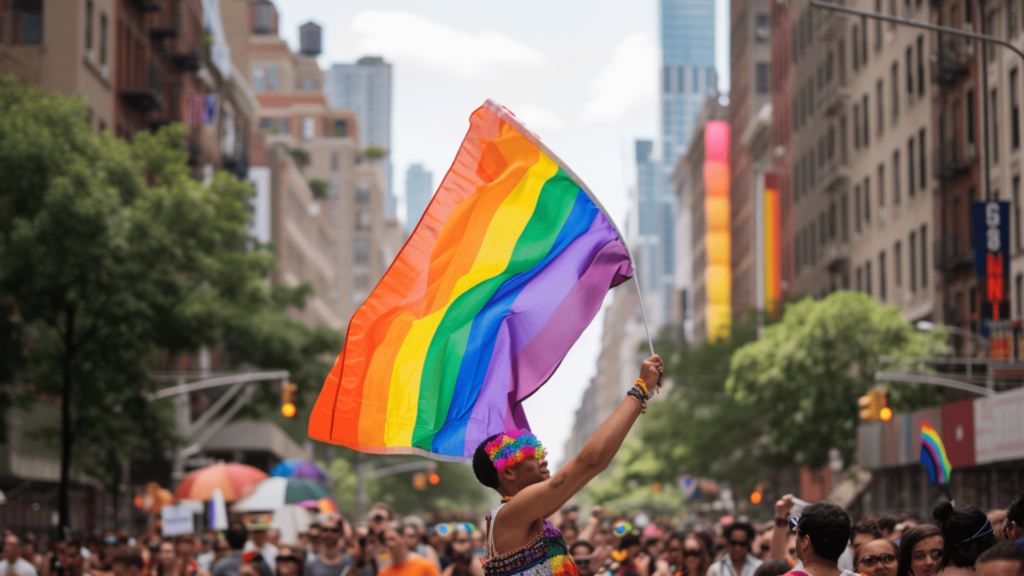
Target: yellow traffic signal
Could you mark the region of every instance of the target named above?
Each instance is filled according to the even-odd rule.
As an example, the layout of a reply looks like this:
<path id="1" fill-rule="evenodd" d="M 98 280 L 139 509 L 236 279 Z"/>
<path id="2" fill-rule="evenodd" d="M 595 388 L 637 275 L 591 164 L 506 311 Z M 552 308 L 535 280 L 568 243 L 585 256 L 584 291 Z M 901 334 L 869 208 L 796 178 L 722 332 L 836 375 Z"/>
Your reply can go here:
<path id="1" fill-rule="evenodd" d="M 888 392 L 885 388 L 875 387 L 868 391 L 868 393 L 858 399 L 858 404 L 860 408 L 860 419 L 866 421 L 889 421 L 894 414 L 889 406 Z"/>
<path id="2" fill-rule="evenodd" d="M 282 387 L 281 414 L 289 419 L 296 414 L 296 407 L 294 403 L 296 391 L 297 391 L 297 384 L 293 383 L 285 383 Z"/>
<path id="3" fill-rule="evenodd" d="M 423 472 L 416 472 L 412 477 L 413 489 L 421 491 L 425 489 L 427 485 L 427 475 Z"/>

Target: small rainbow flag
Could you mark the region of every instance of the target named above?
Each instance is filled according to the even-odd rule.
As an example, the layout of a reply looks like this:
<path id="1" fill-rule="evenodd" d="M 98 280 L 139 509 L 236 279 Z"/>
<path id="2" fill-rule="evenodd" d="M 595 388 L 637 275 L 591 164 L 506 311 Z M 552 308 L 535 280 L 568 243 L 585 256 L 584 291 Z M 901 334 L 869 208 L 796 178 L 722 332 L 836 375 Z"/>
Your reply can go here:
<path id="1" fill-rule="evenodd" d="M 326 381 L 311 415 L 309 437 L 371 453 L 417 453 L 444 460 L 467 460 L 482 440 L 496 432 L 529 428 L 521 403 L 545 383 L 600 308 L 608 290 L 634 276 L 630 255 L 616 227 L 582 181 L 506 109 L 490 100 L 472 114 L 468 132 L 453 163 L 410 238 L 375 289 L 350 320 L 344 347 Z"/>
<path id="2" fill-rule="evenodd" d="M 927 469 L 930 482 L 934 485 L 948 485 L 952 466 L 941 438 L 936 430 L 928 422 L 923 422 L 921 432 L 921 446 L 920 459 Z"/>

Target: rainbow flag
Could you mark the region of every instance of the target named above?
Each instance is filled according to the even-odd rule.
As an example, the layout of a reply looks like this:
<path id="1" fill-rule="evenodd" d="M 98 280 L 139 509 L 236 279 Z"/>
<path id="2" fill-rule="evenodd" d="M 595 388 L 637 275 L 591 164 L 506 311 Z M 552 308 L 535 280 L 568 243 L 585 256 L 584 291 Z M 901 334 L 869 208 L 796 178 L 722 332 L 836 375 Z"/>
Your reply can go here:
<path id="1" fill-rule="evenodd" d="M 923 422 L 921 432 L 921 449 L 920 456 L 921 462 L 925 465 L 928 472 L 930 482 L 934 485 L 945 485 L 949 483 L 950 472 L 952 467 L 941 438 L 936 430 L 928 422 Z"/>
<path id="2" fill-rule="evenodd" d="M 506 429 L 529 428 L 521 403 L 549 379 L 575 341 L 598 312 L 608 290 L 633 276 L 630 254 L 615 226 L 583 182 L 504 107 L 489 101 L 471 115 L 469 130 L 446 176 L 416 228 L 380 282 L 350 321 L 344 347 L 326 381 L 311 415 L 309 437 L 371 453 L 418 453 L 444 460 L 467 460 L 484 438 Z"/>

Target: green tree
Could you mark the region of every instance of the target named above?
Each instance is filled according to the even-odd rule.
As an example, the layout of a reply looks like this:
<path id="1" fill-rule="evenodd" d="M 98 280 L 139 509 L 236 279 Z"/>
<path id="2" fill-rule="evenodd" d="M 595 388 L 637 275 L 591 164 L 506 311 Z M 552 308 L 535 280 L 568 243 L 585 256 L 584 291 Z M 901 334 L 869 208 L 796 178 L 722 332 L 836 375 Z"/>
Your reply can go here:
<path id="1" fill-rule="evenodd" d="M 309 380 L 325 352 L 336 353 L 342 340 L 338 331 L 304 326 L 286 315 L 287 306 L 301 305 L 310 288 L 269 287 L 264 281 L 276 264 L 266 247 L 253 246 L 248 236 L 250 186 L 220 171 L 207 186 L 190 179 L 182 125 L 174 124 L 153 133 L 138 133 L 132 143 L 88 130 L 88 108 L 82 100 L 43 95 L 38 89 L 26 88 L 10 75 L 0 75 L 0 171 L 6 180 L 0 192 L 0 354 L 0 384 L 5 384 L 0 408 L 39 394 L 61 397 L 61 422 L 39 430 L 61 450 L 60 523 L 68 525 L 68 482 L 71 465 L 111 487 L 117 484 L 125 459 L 160 457 L 176 439 L 167 404 L 148 402 L 143 394 L 156 388 L 148 373 L 158 352 L 186 353 L 227 340 L 233 342 L 232 361 L 288 368 Z"/>
<path id="2" fill-rule="evenodd" d="M 880 365 L 879 356 L 931 356 L 944 354 L 946 335 L 940 331 L 920 332 L 904 320 L 898 307 L 880 305 L 867 294 L 840 290 L 818 301 L 808 298 L 786 306 L 782 321 L 765 329 L 764 339 L 744 345 L 732 356 L 726 390 L 731 401 L 743 410 L 759 412 L 772 445 L 784 455 L 803 466 L 820 467 L 827 462 L 829 448 L 840 448 L 847 463 L 852 461 L 856 446 L 855 428 L 859 417 L 857 399 L 875 385 L 874 376 Z M 896 412 L 941 403 L 941 395 L 932 387 L 902 384 L 891 389 L 891 401 Z"/>
<path id="3" fill-rule="evenodd" d="M 388 154 L 388 150 L 384 148 L 377 146 L 370 145 L 363 149 L 361 153 L 361 156 L 366 159 L 373 160 L 379 159 L 384 157 Z"/>

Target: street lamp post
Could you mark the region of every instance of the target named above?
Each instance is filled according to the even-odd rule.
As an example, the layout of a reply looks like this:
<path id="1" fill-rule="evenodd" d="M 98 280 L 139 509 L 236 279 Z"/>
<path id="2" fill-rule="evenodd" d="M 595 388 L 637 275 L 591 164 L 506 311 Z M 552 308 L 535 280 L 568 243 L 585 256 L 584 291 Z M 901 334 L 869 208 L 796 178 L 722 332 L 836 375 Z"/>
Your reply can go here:
<path id="1" fill-rule="evenodd" d="M 920 320 L 915 325 L 917 329 L 923 331 L 930 331 L 938 327 L 942 328 L 946 332 L 970 339 L 973 343 L 982 345 L 983 349 L 987 349 L 990 343 L 989 339 L 981 335 L 955 326 L 939 324 L 924 320 Z"/>

